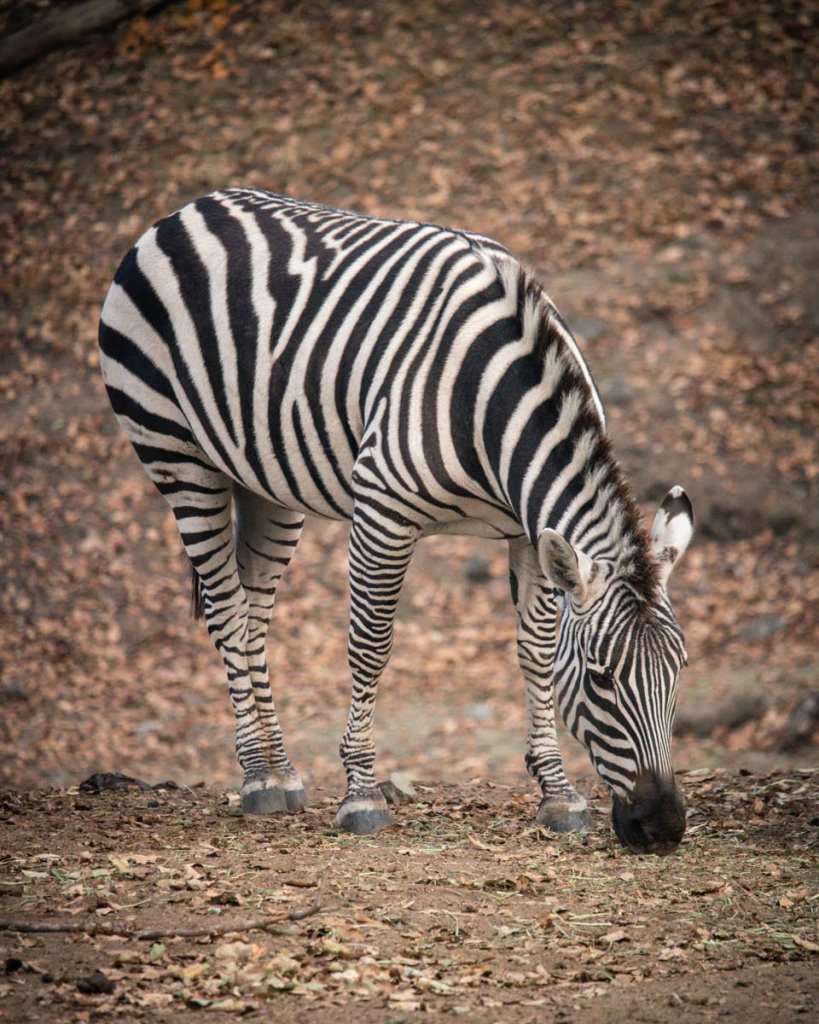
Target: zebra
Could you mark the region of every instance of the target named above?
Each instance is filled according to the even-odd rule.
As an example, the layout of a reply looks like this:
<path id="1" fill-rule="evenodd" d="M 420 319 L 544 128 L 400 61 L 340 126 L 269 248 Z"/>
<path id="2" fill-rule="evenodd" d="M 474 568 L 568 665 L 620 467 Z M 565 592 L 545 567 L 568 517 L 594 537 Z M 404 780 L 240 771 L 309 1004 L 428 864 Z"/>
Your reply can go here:
<path id="1" fill-rule="evenodd" d="M 99 330 L 102 372 L 114 412 L 153 482 L 170 506 L 192 568 L 195 606 L 224 662 L 236 725 L 236 754 L 243 776 L 240 807 L 249 815 L 299 811 L 306 806 L 305 787 L 286 750 L 267 671 L 266 639 L 280 580 L 295 551 L 307 516 L 350 521 L 348 649 L 353 694 L 339 751 L 348 784 L 334 821 L 341 831 L 370 835 L 394 821 L 375 776 L 374 715 L 378 682 L 390 656 L 399 593 L 418 540 L 433 534 L 463 534 L 505 540 L 527 710 L 526 768 L 541 790 L 536 822 L 558 833 L 590 828 L 590 808 L 566 776 L 556 734 L 555 705 L 611 794 L 613 827 L 621 843 L 639 852 L 673 848 L 685 833 L 685 805 L 672 770 L 670 747 L 678 680 L 687 652 L 667 594 L 668 578 L 693 536 L 693 509 L 685 490 L 675 485 L 663 500 L 649 533 L 611 448 L 600 394 L 572 333 L 537 279 L 505 247 L 483 235 L 425 223 L 361 215 L 257 189 L 227 188 L 191 202 L 147 230 L 122 260 L 104 302 Z"/>

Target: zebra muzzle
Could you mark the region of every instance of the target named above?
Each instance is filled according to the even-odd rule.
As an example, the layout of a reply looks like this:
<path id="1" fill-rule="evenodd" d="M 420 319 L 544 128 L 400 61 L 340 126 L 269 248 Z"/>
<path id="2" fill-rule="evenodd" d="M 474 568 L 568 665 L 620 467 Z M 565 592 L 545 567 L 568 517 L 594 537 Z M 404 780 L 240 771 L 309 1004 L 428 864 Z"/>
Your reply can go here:
<path id="1" fill-rule="evenodd" d="M 684 835 L 686 824 L 686 812 L 684 799 L 673 778 L 669 779 L 649 772 L 643 772 L 638 776 L 630 799 L 626 800 L 614 794 L 612 809 L 612 820 L 614 829 L 621 843 L 633 852 L 642 853 L 669 853 L 678 845 Z"/>

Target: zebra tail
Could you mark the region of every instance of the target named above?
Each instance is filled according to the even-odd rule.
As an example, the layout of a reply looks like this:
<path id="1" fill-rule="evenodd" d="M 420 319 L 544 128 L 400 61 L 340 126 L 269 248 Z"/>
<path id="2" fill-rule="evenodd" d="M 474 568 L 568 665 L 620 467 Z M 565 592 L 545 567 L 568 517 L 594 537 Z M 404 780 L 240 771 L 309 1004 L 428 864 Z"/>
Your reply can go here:
<path id="1" fill-rule="evenodd" d="M 202 580 L 191 563 L 191 582 L 192 586 L 191 595 L 191 609 L 192 615 L 195 620 L 201 619 L 204 615 L 204 592 Z"/>

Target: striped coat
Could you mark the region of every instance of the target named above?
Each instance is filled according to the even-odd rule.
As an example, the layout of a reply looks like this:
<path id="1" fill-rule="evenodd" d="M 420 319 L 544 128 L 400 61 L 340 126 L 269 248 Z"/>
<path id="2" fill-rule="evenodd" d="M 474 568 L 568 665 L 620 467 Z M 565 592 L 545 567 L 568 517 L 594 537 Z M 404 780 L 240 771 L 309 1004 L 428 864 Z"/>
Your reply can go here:
<path id="1" fill-rule="evenodd" d="M 244 772 L 243 805 L 250 812 L 300 808 L 305 800 L 301 779 L 286 755 L 268 678 L 264 644 L 277 584 L 295 548 L 305 516 L 351 520 L 349 654 L 354 696 L 341 749 L 349 783 L 337 823 L 353 832 L 373 831 L 390 819 L 374 776 L 373 716 L 376 686 L 391 649 L 393 619 L 404 575 L 419 537 L 434 533 L 470 533 L 507 540 L 530 722 L 527 763 L 543 794 L 540 819 L 553 828 L 581 827 L 589 821 L 584 802 L 566 780 L 553 731 L 559 597 L 564 604 L 565 670 L 566 720 L 571 722 L 588 681 L 575 625 L 605 596 L 626 647 L 639 617 L 659 621 L 662 700 L 648 704 L 645 677 L 631 683 L 650 714 L 619 723 L 620 769 L 601 773 L 623 806 L 632 807 L 639 785 L 668 804 L 669 836 L 679 832 L 680 803 L 670 777 L 669 734 L 682 642 L 663 587 L 690 534 L 691 506 L 681 489 L 670 492 L 649 539 L 606 438 L 604 409 L 591 374 L 570 331 L 538 284 L 503 247 L 483 236 L 426 224 L 364 217 L 255 190 L 231 189 L 198 200 L 150 228 L 123 260 L 106 299 L 100 329 L 103 371 L 112 404 L 145 467 L 174 510 L 211 634 L 225 661 L 237 724 L 237 753 Z M 592 754 L 606 726 L 603 716 L 585 715 L 581 738 Z M 636 719 L 657 733 L 640 741 Z"/>

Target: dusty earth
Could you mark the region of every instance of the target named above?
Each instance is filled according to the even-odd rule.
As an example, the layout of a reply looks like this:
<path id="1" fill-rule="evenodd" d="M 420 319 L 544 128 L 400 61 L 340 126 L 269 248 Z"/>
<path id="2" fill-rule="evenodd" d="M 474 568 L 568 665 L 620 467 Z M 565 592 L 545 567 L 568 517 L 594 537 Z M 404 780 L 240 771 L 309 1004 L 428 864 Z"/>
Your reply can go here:
<path id="1" fill-rule="evenodd" d="M 737 1019 L 756 1022 L 815 1020 L 819 981 L 815 966 L 819 772 L 741 776 L 697 771 L 680 776 L 690 805 L 688 837 L 671 858 L 631 856 L 620 849 L 607 826 L 605 800 L 595 801 L 596 832 L 557 839 L 532 825 L 537 800 L 518 786 L 485 782 L 471 785 L 417 784 L 417 802 L 399 809 L 395 827 L 371 839 L 342 836 L 331 825 L 337 796 L 319 788 L 304 815 L 256 820 L 239 813 L 235 800 L 202 788 L 89 794 L 69 791 L 7 795 L 1 805 L 4 852 L 0 861 L 0 926 L 63 923 L 79 934 L 0 933 L 7 974 L 0 982 L 7 1020 L 189 1019 L 207 1010 L 207 1019 L 338 1020 L 341 1006 L 366 1023 L 455 1015 L 470 1021 L 663 1021 Z M 196 929 L 225 933 L 194 938 L 134 933 Z M 273 931 L 250 930 L 248 921 Z"/>
<path id="2" fill-rule="evenodd" d="M 285 934 L 254 932 L 184 941 L 5 933 L 4 1019 L 66 1020 L 258 1013 L 286 1019 L 404 1021 L 426 1009 L 481 1020 L 808 1019 L 815 1014 L 817 783 L 816 719 L 808 712 L 819 687 L 819 394 L 819 152 L 819 22 L 808 2 L 473 4 L 189 0 L 52 54 L 0 82 L 0 778 L 0 895 L 3 920 L 170 928 L 269 917 Z M 99 378 L 95 339 L 98 310 L 117 262 L 147 224 L 197 195 L 228 184 L 256 185 L 350 208 L 458 225 L 498 237 L 535 268 L 581 340 L 606 403 L 615 447 L 648 515 L 671 483 L 684 483 L 695 503 L 699 531 L 671 586 L 691 659 L 681 689 L 675 757 L 691 799 L 691 832 L 673 858 L 637 860 L 614 847 L 598 792 L 600 828 L 587 838 L 549 839 L 533 830 L 534 794 L 522 771 L 523 711 L 503 547 L 456 538 L 425 540 L 411 569 L 377 716 L 380 769 L 428 780 L 393 832 L 367 841 L 335 836 L 330 822 L 343 785 L 336 752 L 348 699 L 344 525 L 311 523 L 284 584 L 270 646 L 285 735 L 315 799 L 305 817 L 267 822 L 240 819 L 229 799 L 237 781 L 221 664 L 189 612 L 186 568 L 169 514 L 117 429 Z M 93 771 L 117 771 L 189 788 L 88 796 L 75 789 Z M 22 26 L 54 4 L 0 0 L 0 31 Z M 587 794 L 595 787 L 584 754 L 567 740 L 569 770 Z M 112 994 L 83 994 L 76 985 L 97 968 L 116 986 Z M 277 918 L 317 903 L 322 911 L 288 923 Z"/>

